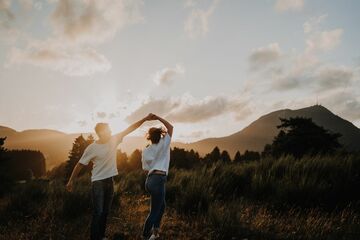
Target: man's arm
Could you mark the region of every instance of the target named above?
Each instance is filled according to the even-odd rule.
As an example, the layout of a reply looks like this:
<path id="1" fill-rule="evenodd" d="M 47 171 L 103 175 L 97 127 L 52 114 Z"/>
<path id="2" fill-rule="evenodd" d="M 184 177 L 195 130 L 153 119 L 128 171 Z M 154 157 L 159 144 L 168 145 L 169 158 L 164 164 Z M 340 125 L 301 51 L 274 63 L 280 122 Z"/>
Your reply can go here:
<path id="1" fill-rule="evenodd" d="M 145 121 L 150 120 L 150 113 L 149 115 L 138 121 L 132 124 L 127 128 L 123 131 L 119 133 L 116 134 L 115 137 L 118 144 L 121 142 L 124 137 L 132 132 L 142 125 Z"/>
<path id="2" fill-rule="evenodd" d="M 66 186 L 66 189 L 70 192 L 72 192 L 73 188 L 73 182 L 74 180 L 78 175 L 85 165 L 81 164 L 82 163 L 77 163 L 74 168 L 71 175 L 69 180 Z"/>
<path id="3" fill-rule="evenodd" d="M 171 124 L 166 120 L 154 114 L 153 113 L 151 119 L 154 119 L 152 120 L 156 119 L 163 123 L 167 129 L 168 133 L 170 136 L 171 137 L 172 137 L 173 131 L 173 125 Z"/>

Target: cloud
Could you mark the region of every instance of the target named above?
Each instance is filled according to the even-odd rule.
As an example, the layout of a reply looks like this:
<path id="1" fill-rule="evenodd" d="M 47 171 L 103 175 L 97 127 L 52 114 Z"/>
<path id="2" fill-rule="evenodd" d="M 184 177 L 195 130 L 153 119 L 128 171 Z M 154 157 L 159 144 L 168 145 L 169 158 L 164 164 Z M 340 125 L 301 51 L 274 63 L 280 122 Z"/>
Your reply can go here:
<path id="1" fill-rule="evenodd" d="M 83 120 L 80 120 L 78 121 L 77 122 L 80 127 L 83 127 L 87 125 L 87 121 Z"/>
<path id="2" fill-rule="evenodd" d="M 303 9 L 304 5 L 304 0 L 276 0 L 275 4 L 275 8 L 276 10 L 281 12 L 288 11 L 299 11 Z"/>
<path id="3" fill-rule="evenodd" d="M 103 118 L 101 119 L 106 118 L 107 115 L 106 112 L 97 112 L 96 115 L 98 118 Z"/>
<path id="4" fill-rule="evenodd" d="M 277 60 L 282 56 L 281 51 L 279 46 L 278 43 L 272 43 L 265 47 L 261 47 L 254 50 L 252 52 L 249 57 L 249 61 L 251 66 L 251 69 L 259 69 Z"/>
<path id="5" fill-rule="evenodd" d="M 214 12 L 220 0 L 213 0 L 211 4 L 208 9 L 204 10 L 205 9 L 193 9 L 188 17 L 185 22 L 184 29 L 186 33 L 190 38 L 194 38 L 202 36 L 204 36 L 208 33 L 209 29 L 209 19 Z"/>
<path id="6" fill-rule="evenodd" d="M 329 66 L 321 68 L 315 75 L 314 78 L 315 80 L 319 85 L 321 89 L 332 89 L 334 88 L 350 86 L 352 78 L 354 77 L 354 74 L 353 69 L 343 66 Z"/>
<path id="7" fill-rule="evenodd" d="M 334 30 L 317 32 L 308 37 L 306 41 L 306 51 L 308 52 L 321 51 L 328 51 L 333 49 L 337 46 L 338 46 L 341 41 L 341 38 L 343 33 L 343 29 L 339 28 Z"/>
<path id="8" fill-rule="evenodd" d="M 51 20 L 53 25 L 53 29 L 56 36 L 73 42 L 77 41 L 81 42 L 92 43 L 104 42 L 115 35 L 117 31 L 127 25 L 142 22 L 144 19 L 141 13 L 141 9 L 143 5 L 143 1 L 137 0 L 113 0 L 101 1 L 89 0 L 85 1 L 63 0 L 59 0 L 55 9 L 51 16 Z"/>
<path id="9" fill-rule="evenodd" d="M 45 46 L 41 48 L 28 48 L 26 49 L 12 48 L 7 57 L 7 64 L 4 66 L 8 67 L 15 65 L 27 64 L 61 72 L 69 76 L 86 76 L 100 72 L 107 72 L 111 67 L 111 63 L 107 60 L 105 56 L 98 53 L 92 48 L 80 49 L 54 48 Z"/>
<path id="10" fill-rule="evenodd" d="M 326 106 L 332 106 L 333 109 L 341 116 L 352 121 L 360 120 L 360 99 L 357 93 L 358 92 L 355 92 L 351 89 L 334 89 L 333 91 L 327 92 L 322 92 L 319 99 L 320 99 L 320 103 Z"/>
<path id="11" fill-rule="evenodd" d="M 330 51 L 337 47 L 341 42 L 343 29 L 339 28 L 335 29 L 322 31 L 319 27 L 320 23 L 326 19 L 327 15 L 322 15 L 315 18 L 311 18 L 304 23 L 305 45 L 305 49 L 301 52 L 292 51 L 292 52 L 283 54 L 280 50 L 278 43 L 272 43 L 265 47 L 261 47 L 253 51 L 249 57 L 249 64 L 254 74 L 258 74 L 257 78 L 270 79 L 271 84 L 269 85 L 271 89 L 280 90 L 289 90 L 304 87 L 314 86 L 318 89 L 326 90 L 332 87 L 341 87 L 347 82 L 351 76 L 350 72 L 345 68 L 333 66 L 329 68 L 330 65 L 320 60 L 319 55 Z"/>
<path id="12" fill-rule="evenodd" d="M 104 73 L 110 70 L 112 65 L 109 60 L 105 56 L 98 52 L 97 47 L 109 40 L 121 29 L 125 26 L 143 21 L 141 10 L 143 4 L 143 0 L 109 0 L 105 1 L 83 0 L 59 0 L 55 1 L 49 1 L 48 4 L 54 4 L 53 11 L 49 16 L 51 24 L 51 31 L 49 35 L 41 39 L 35 39 L 27 36 L 23 39 L 25 43 L 24 47 L 12 47 L 7 56 L 5 66 L 8 67 L 15 65 L 27 64 L 57 71 L 69 76 L 86 76 L 98 73 Z M 43 7 L 35 4 L 33 8 L 40 9 Z M 28 4 L 28 0 L 22 0 L 24 4 Z M 22 35 L 14 31 L 14 36 Z"/>
<path id="13" fill-rule="evenodd" d="M 318 30 L 320 24 L 326 19 L 328 15 L 326 14 L 324 14 L 317 17 L 313 17 L 311 18 L 303 24 L 304 33 L 306 33 L 307 34 Z"/>
<path id="14" fill-rule="evenodd" d="M 0 0 L 0 20 L 0 27 L 7 27 L 10 21 L 12 21 L 15 19 L 15 15 L 13 13 L 10 8 L 11 8 L 11 1 L 9 0 Z"/>
<path id="15" fill-rule="evenodd" d="M 224 114 L 232 113 L 237 121 L 246 118 L 250 112 L 247 101 L 242 98 L 234 96 L 209 96 L 199 100 L 187 95 L 185 95 L 180 98 L 173 97 L 158 99 L 150 99 L 142 103 L 142 105 L 125 119 L 128 122 L 136 121 L 150 112 L 160 115 L 174 122 L 185 123 L 192 123 L 205 121 Z"/>
<path id="16" fill-rule="evenodd" d="M 194 131 L 188 134 L 180 134 L 179 137 L 182 138 L 188 138 L 190 139 L 201 138 L 203 137 L 211 131 L 208 130 L 204 131 L 200 130 L 201 131 Z"/>
<path id="17" fill-rule="evenodd" d="M 157 85 L 167 85 L 171 84 L 174 79 L 175 76 L 180 74 L 184 74 L 185 71 L 182 65 L 177 64 L 174 68 L 165 68 L 155 73 L 153 80 Z"/>

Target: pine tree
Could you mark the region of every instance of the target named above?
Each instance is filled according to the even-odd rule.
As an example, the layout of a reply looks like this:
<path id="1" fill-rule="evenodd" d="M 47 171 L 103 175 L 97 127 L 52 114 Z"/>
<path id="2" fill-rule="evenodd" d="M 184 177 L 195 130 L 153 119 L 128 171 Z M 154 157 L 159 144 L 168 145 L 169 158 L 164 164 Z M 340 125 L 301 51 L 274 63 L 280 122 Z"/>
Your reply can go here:
<path id="1" fill-rule="evenodd" d="M 94 140 L 93 136 L 91 135 L 86 139 L 82 136 L 84 135 L 80 135 L 80 136 L 76 138 L 73 144 L 73 146 L 70 152 L 69 153 L 69 157 L 67 161 L 65 173 L 66 173 L 66 178 L 69 178 L 71 174 L 73 169 L 80 159 L 83 154 L 83 153 L 87 146 L 93 142 Z"/>
<path id="2" fill-rule="evenodd" d="M 221 159 L 223 163 L 230 163 L 231 161 L 231 159 L 229 153 L 225 150 L 223 150 L 221 154 L 220 159 Z"/>
<path id="3" fill-rule="evenodd" d="M 141 160 L 142 154 L 140 150 L 136 149 L 136 151 L 135 149 L 131 155 L 130 155 L 128 163 L 130 170 L 137 170 L 142 168 L 142 165 Z"/>
<path id="4" fill-rule="evenodd" d="M 220 159 L 221 155 L 220 150 L 217 146 L 211 151 L 213 152 L 206 154 L 205 158 L 204 158 L 206 162 L 206 163 L 211 164 L 216 162 Z"/>
<path id="5" fill-rule="evenodd" d="M 241 161 L 241 155 L 239 151 L 237 151 L 234 158 L 233 162 L 236 163 L 240 163 Z"/>

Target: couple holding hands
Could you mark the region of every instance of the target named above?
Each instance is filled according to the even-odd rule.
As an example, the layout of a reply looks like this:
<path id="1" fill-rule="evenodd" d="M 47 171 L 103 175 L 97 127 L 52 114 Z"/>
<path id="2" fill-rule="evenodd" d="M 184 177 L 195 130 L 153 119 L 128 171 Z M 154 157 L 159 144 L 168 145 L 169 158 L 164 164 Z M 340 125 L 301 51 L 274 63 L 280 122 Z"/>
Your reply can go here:
<path id="1" fill-rule="evenodd" d="M 150 112 L 147 116 L 131 125 L 123 131 L 113 135 L 109 126 L 107 123 L 96 123 L 95 130 L 98 139 L 89 145 L 85 150 L 81 158 L 74 168 L 66 187 L 70 193 L 73 189 L 73 182 L 83 167 L 89 164 L 90 160 L 93 164 L 91 173 L 93 210 L 91 226 L 91 240 L 106 240 L 105 234 L 107 217 L 110 210 L 114 192 L 114 182 L 113 177 L 118 175 L 117 165 L 116 161 L 117 147 L 122 141 L 124 137 L 138 128 L 146 121 L 158 120 L 164 124 L 166 129 L 153 127 L 148 130 L 146 137 L 152 143 L 142 150 L 142 167 L 147 173 L 145 188 L 151 197 L 150 212 L 144 224 L 143 231 L 143 235 L 144 239 L 155 239 L 159 238 L 159 231 L 161 219 L 165 208 L 165 184 L 168 172 L 170 159 L 170 144 L 173 131 L 173 126 L 166 120 Z"/>

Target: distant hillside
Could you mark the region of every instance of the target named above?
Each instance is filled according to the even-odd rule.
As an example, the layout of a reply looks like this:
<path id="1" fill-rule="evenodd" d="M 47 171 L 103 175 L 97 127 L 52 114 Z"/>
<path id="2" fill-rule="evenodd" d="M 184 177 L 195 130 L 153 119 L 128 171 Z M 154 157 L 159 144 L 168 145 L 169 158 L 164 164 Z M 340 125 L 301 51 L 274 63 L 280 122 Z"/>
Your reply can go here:
<path id="1" fill-rule="evenodd" d="M 360 151 L 360 129 L 355 126 L 350 122 L 334 114 L 326 108 L 320 105 L 317 105 L 309 107 L 295 110 L 286 109 L 272 112 L 261 117 L 242 130 L 226 137 L 204 139 L 193 143 L 185 144 L 177 143 L 176 146 L 188 149 L 194 149 L 198 151 L 202 154 L 210 152 L 217 145 L 221 150 L 226 149 L 232 156 L 238 150 L 242 151 L 249 150 L 261 151 L 267 143 L 271 143 L 273 139 L 277 134 L 279 130 L 276 127 L 280 122 L 279 118 L 297 117 L 298 116 L 312 118 L 315 123 L 333 132 L 343 134 L 339 141 L 349 150 Z"/>
<path id="2" fill-rule="evenodd" d="M 62 162 L 66 161 L 68 156 L 69 151 L 71 150 L 74 139 L 80 135 L 80 133 L 68 134 L 59 131 L 46 129 L 39 129 L 27 130 L 19 132 L 13 129 L 4 126 L 0 126 L 0 137 L 6 136 L 5 147 L 9 149 L 21 149 L 40 150 L 44 155 L 46 159 L 46 165 L 47 169 L 50 169 Z M 120 148 L 128 153 L 130 153 L 137 148 L 141 148 L 146 145 L 145 139 L 141 137 L 126 137 L 124 143 L 120 144 Z M 90 134 L 85 132 L 84 136 L 88 136 Z"/>
<path id="3" fill-rule="evenodd" d="M 238 150 L 242 151 L 249 150 L 261 151 L 266 144 L 272 142 L 273 138 L 278 132 L 277 126 L 280 122 L 279 117 L 286 118 L 300 116 L 312 118 L 315 123 L 325 128 L 343 135 L 340 139 L 341 142 L 347 149 L 360 151 L 360 129 L 348 121 L 341 118 L 322 106 L 317 105 L 315 106 L 294 110 L 287 109 L 277 111 L 264 115 L 240 131 L 228 136 L 219 138 L 209 138 L 199 141 L 187 144 L 179 142 L 173 142 L 172 146 L 195 150 L 202 154 L 209 153 L 216 145 L 222 150 L 228 150 L 232 156 Z M 8 127 L 0 126 L 0 137 L 7 136 L 5 147 L 12 149 L 23 149 L 40 150 L 46 158 L 47 170 L 66 160 L 74 139 L 81 133 L 67 134 L 59 131 L 46 129 L 27 130 L 19 132 Z M 119 145 L 121 150 L 129 154 L 137 148 L 141 149 L 147 144 L 144 137 L 134 137 L 130 136 L 125 138 L 123 143 Z M 86 137 L 89 133 L 84 134 Z"/>

